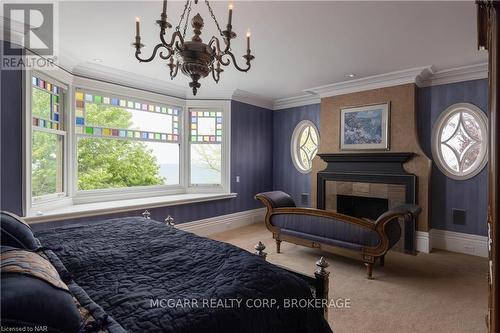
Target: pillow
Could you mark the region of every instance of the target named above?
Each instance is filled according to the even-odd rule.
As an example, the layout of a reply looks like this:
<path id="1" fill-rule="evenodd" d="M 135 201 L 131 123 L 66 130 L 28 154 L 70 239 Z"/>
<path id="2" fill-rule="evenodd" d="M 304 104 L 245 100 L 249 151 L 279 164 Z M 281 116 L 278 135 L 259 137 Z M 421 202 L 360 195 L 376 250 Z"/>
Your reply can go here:
<path id="1" fill-rule="evenodd" d="M 39 241 L 35 237 L 29 225 L 16 215 L 5 211 L 1 211 L 0 214 L 1 242 L 1 246 L 9 246 L 22 249 L 35 250 L 40 246 Z"/>
<path id="2" fill-rule="evenodd" d="M 73 333 L 80 332 L 84 325 L 79 311 L 67 286 L 60 278 L 56 270 L 51 263 L 36 253 L 10 247 L 2 246 L 1 251 L 1 310 L 0 323 L 2 327 L 17 328 L 33 328 L 46 326 L 48 332 L 56 332 Z"/>

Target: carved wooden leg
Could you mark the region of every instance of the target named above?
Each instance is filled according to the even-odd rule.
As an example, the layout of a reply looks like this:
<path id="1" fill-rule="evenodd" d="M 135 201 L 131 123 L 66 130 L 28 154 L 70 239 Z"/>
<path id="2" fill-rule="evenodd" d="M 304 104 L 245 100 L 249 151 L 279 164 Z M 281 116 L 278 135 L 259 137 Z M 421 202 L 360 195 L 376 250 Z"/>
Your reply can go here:
<path id="1" fill-rule="evenodd" d="M 280 253 L 280 246 L 282 241 L 278 239 L 276 239 L 276 245 L 277 253 Z"/>
<path id="2" fill-rule="evenodd" d="M 382 268 L 385 264 L 385 255 L 384 255 L 379 258 L 380 262 L 380 266 L 382 266 Z"/>
<path id="3" fill-rule="evenodd" d="M 365 264 L 367 271 L 367 277 L 368 279 L 372 279 L 373 277 L 372 278 L 373 268 L 373 263 L 367 262 L 365 262 Z"/>

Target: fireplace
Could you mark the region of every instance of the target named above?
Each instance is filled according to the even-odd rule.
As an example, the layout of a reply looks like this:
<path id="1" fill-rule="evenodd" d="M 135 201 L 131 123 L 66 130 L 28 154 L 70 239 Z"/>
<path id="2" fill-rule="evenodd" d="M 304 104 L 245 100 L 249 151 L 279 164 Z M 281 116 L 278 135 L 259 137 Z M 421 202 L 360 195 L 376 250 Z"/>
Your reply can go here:
<path id="1" fill-rule="evenodd" d="M 343 214 L 352 216 L 360 218 L 365 218 L 375 220 L 381 215 L 388 210 L 388 199 L 346 195 L 337 195 L 337 212 Z"/>
<path id="2" fill-rule="evenodd" d="M 375 220 L 383 213 L 388 210 L 407 203 L 416 204 L 416 187 L 417 177 L 406 172 L 402 165 L 412 157 L 414 153 L 395 153 L 385 152 L 383 153 L 352 153 L 318 154 L 327 164 L 327 168 L 317 173 L 317 208 L 336 211 L 347 215 Z M 408 253 L 416 254 L 415 242 L 416 232 L 416 220 L 406 223 L 400 222 L 403 231 L 402 240 L 396 247 Z"/>

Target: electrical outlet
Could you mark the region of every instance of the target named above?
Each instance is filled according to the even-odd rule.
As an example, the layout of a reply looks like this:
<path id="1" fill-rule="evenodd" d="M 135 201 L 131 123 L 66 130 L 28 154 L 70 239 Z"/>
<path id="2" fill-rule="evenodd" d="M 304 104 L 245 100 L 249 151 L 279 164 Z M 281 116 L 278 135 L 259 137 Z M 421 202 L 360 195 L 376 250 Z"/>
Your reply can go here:
<path id="1" fill-rule="evenodd" d="M 236 176 L 236 183 L 240 183 L 240 176 Z"/>
<path id="2" fill-rule="evenodd" d="M 466 225 L 466 210 L 461 209 L 457 209 L 453 208 L 452 211 L 452 220 L 453 224 L 458 225 Z"/>
<path id="3" fill-rule="evenodd" d="M 309 206 L 309 193 L 302 193 L 301 196 L 301 205 L 304 206 Z"/>

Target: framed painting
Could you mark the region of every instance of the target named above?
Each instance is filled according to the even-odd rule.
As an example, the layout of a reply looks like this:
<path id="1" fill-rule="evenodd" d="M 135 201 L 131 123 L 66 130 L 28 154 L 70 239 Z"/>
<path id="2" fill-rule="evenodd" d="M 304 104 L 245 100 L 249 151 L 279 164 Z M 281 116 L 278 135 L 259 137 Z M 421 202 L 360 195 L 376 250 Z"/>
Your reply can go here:
<path id="1" fill-rule="evenodd" d="M 352 107 L 341 109 L 340 134 L 340 150 L 389 150 L 389 138 L 390 130 L 389 126 L 390 120 L 390 103 L 383 104 L 371 105 L 356 107 Z"/>

